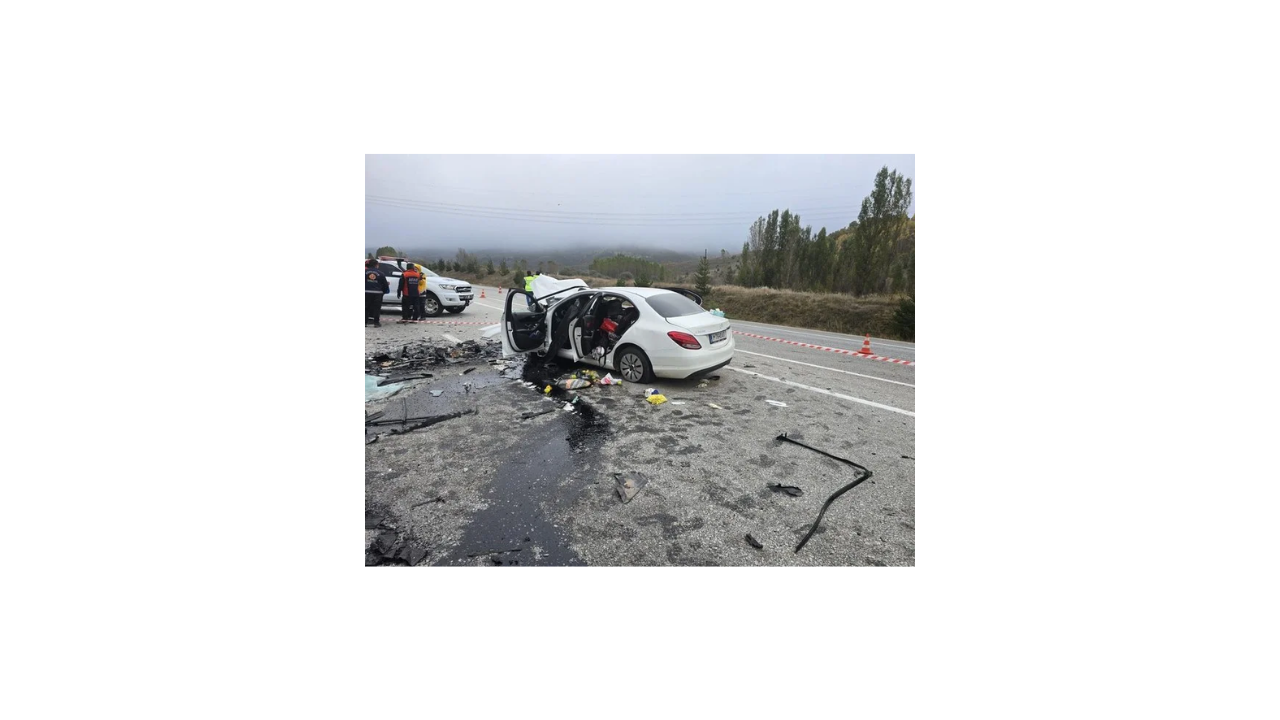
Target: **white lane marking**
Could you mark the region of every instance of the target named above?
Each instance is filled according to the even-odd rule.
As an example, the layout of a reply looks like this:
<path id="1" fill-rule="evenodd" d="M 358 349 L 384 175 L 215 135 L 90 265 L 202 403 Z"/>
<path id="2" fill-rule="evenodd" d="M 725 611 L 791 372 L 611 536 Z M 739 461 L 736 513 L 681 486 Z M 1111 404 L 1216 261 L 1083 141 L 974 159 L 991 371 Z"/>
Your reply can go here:
<path id="1" fill-rule="evenodd" d="M 771 325 L 767 324 L 729 318 L 730 324 L 739 323 L 745 325 L 753 325 L 778 331 L 802 335 L 823 336 L 829 336 L 848 341 L 861 341 L 865 337 L 817 330 L 793 328 L 789 326 Z M 914 351 L 915 345 L 900 345 L 874 338 L 871 340 L 878 345 Z"/>
<path id="2" fill-rule="evenodd" d="M 725 369 L 792 386 L 854 402 L 906 415 L 915 418 L 914 412 L 831 391 L 757 373 L 752 371 L 735 368 L 731 366 L 725 366 Z"/>
<path id="3" fill-rule="evenodd" d="M 442 333 L 444 338 L 451 341 L 456 344 L 460 344 L 461 342 L 460 340 L 447 333 Z"/>
<path id="4" fill-rule="evenodd" d="M 745 350 L 739 348 L 735 348 L 735 353 L 739 352 L 768 358 L 790 363 L 828 370 L 889 383 L 901 385 L 915 389 L 913 384 L 862 374 L 845 370 L 818 365 L 801 361 L 797 361 Z"/>

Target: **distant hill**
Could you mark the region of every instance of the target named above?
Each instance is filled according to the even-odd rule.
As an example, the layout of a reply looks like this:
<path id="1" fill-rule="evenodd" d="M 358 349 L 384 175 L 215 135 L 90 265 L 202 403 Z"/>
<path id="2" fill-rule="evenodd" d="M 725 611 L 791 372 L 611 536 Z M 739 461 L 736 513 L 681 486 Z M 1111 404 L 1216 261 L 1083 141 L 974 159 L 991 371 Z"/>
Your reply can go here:
<path id="1" fill-rule="evenodd" d="M 665 264 L 674 263 L 683 267 L 691 263 L 695 271 L 701 252 L 696 253 L 660 248 L 646 248 L 630 246 L 583 246 L 550 250 L 533 250 L 523 251 L 516 247 L 490 248 L 479 246 L 471 247 L 454 243 L 447 247 L 435 245 L 397 247 L 398 252 L 410 257 L 431 261 L 442 259 L 452 261 L 460 248 L 484 261 L 491 258 L 496 265 L 505 260 L 509 264 L 518 259 L 526 260 L 535 268 L 539 262 L 554 262 L 558 267 L 586 269 L 596 257 L 620 254 L 630 255 Z M 371 253 L 378 249 L 374 246 L 366 248 L 365 253 Z"/>

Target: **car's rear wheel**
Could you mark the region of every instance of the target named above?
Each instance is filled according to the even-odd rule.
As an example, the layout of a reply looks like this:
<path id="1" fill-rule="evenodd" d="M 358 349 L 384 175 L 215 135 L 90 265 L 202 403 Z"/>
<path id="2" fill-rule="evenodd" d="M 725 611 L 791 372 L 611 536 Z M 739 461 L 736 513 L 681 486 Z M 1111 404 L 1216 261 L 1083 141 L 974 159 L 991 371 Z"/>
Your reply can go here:
<path id="1" fill-rule="evenodd" d="M 444 309 L 450 313 L 455 314 L 460 313 L 466 306 L 446 306 Z"/>
<path id="2" fill-rule="evenodd" d="M 427 293 L 424 298 L 424 310 L 426 315 L 430 317 L 435 317 L 440 315 L 442 311 L 442 306 L 436 296 L 431 293 Z"/>
<path id="3" fill-rule="evenodd" d="M 617 352 L 615 361 L 616 369 L 625 381 L 635 383 L 648 382 L 652 381 L 653 377 L 651 366 L 646 354 L 636 346 L 630 345 L 623 348 Z"/>

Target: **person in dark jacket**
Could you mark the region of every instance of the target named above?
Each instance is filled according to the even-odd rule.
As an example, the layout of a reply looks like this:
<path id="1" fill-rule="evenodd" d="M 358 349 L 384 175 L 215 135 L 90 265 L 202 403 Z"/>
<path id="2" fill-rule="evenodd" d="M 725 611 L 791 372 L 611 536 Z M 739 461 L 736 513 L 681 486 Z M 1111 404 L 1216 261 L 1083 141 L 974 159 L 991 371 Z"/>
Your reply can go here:
<path id="1" fill-rule="evenodd" d="M 390 289 L 387 279 L 378 269 L 378 261 L 369 258 L 366 262 L 365 276 L 366 286 L 365 325 L 369 325 L 369 320 L 372 319 L 374 327 L 380 327 L 380 313 L 384 294 L 389 293 Z"/>
<path id="2" fill-rule="evenodd" d="M 416 265 L 411 264 L 403 271 L 396 295 L 401 298 L 402 310 L 402 318 L 401 323 L 408 322 L 418 323 L 425 319 L 425 314 L 419 286 L 422 276 Z"/>

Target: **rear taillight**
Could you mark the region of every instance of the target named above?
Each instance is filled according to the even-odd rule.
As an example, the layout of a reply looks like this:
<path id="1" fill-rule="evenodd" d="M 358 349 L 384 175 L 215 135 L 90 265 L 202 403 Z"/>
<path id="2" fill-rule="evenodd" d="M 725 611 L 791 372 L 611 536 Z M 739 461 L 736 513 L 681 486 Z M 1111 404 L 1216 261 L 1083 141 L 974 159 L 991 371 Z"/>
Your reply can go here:
<path id="1" fill-rule="evenodd" d="M 687 333 L 675 331 L 672 331 L 667 334 L 671 339 L 679 345 L 687 349 L 692 349 L 694 350 L 702 348 L 697 339 L 692 335 Z"/>

